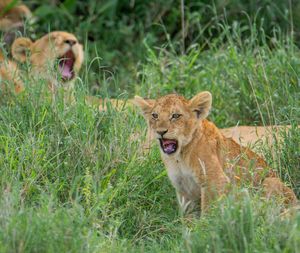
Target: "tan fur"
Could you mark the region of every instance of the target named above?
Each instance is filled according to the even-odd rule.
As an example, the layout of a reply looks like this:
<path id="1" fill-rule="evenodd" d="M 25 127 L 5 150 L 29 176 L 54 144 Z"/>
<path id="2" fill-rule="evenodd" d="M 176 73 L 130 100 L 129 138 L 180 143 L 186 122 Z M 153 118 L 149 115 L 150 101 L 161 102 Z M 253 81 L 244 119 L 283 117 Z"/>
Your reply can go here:
<path id="1" fill-rule="evenodd" d="M 227 138 L 231 138 L 240 145 L 244 147 L 250 147 L 258 153 L 261 154 L 262 150 L 261 147 L 267 145 L 270 149 L 274 148 L 274 143 L 281 141 L 283 136 L 282 133 L 286 132 L 290 129 L 291 125 L 277 125 L 273 126 L 236 126 L 227 128 L 219 129 L 222 134 Z M 149 131 L 145 142 L 143 146 L 146 150 L 150 149 L 154 141 L 154 135 Z M 300 128 L 300 125 L 297 127 Z"/>
<path id="2" fill-rule="evenodd" d="M 111 99 L 107 98 L 103 99 L 92 96 L 86 96 L 85 99 L 86 103 L 94 107 L 97 107 L 99 111 L 103 112 L 108 110 L 108 107 L 110 107 L 114 109 L 115 110 L 120 111 L 126 108 L 132 108 L 133 106 L 132 101 L 134 100 L 130 99 L 126 100 L 122 99 Z"/>
<path id="3" fill-rule="evenodd" d="M 30 18 L 31 16 L 31 11 L 23 4 L 18 3 L 11 8 L 6 9 L 8 6 L 12 1 L 13 0 L 1 0 L 0 3 L 0 30 L 4 31 L 8 31 L 12 29 L 13 28 L 18 27 L 23 25 L 23 20 L 26 18 Z"/>
<path id="4" fill-rule="evenodd" d="M 291 189 L 286 186 L 277 178 L 276 173 L 269 168 L 264 160 L 248 148 L 243 147 L 238 144 L 231 138 L 226 138 L 214 124 L 205 119 L 211 107 L 212 98 L 210 92 L 201 92 L 190 100 L 186 100 L 185 98 L 174 94 L 165 96 L 155 100 L 145 100 L 140 97 L 135 97 L 134 103 L 141 108 L 150 130 L 156 139 L 173 140 L 178 141 L 176 152 L 168 154 L 163 151 L 162 145 L 160 145 L 161 157 L 167 169 L 168 175 L 179 196 L 187 201 L 200 203 L 201 198 L 201 209 L 206 210 L 210 205 L 213 200 L 222 195 L 233 185 L 238 185 L 242 183 L 251 183 L 253 187 L 263 185 L 267 197 L 275 195 L 284 198 L 284 202 L 294 204 L 297 200 L 295 195 Z M 173 118 L 175 115 L 180 115 L 179 118 Z M 273 188 L 280 189 L 276 192 Z"/>
<path id="5" fill-rule="evenodd" d="M 19 70 L 16 64 L 12 61 L 5 58 L 1 52 L 0 53 L 0 95 L 2 96 L 11 94 L 11 92 L 13 92 L 17 94 L 23 91 L 24 89 L 24 85 L 20 78 Z"/>
<path id="6" fill-rule="evenodd" d="M 241 145 L 244 146 L 253 146 L 258 143 L 260 143 L 272 147 L 276 141 L 280 141 L 282 138 L 282 133 L 287 132 L 292 127 L 289 125 L 275 125 L 271 126 L 237 126 L 228 128 L 220 129 L 221 133 L 226 137 L 231 138 Z M 297 127 L 300 128 L 300 125 Z"/>
<path id="7" fill-rule="evenodd" d="M 57 91 L 58 87 L 63 87 L 66 92 L 66 100 L 74 100 L 73 95 L 73 82 L 82 65 L 84 56 L 82 46 L 74 35 L 63 31 L 56 31 L 48 34 L 39 39 L 34 42 L 27 38 L 19 38 L 15 40 L 12 46 L 12 54 L 15 59 L 20 62 L 24 62 L 28 60 L 30 62 L 32 70 L 31 77 L 37 79 L 42 79 L 46 81 L 50 90 L 55 94 Z M 74 75 L 66 80 L 62 80 L 60 72 L 57 68 L 59 63 L 63 59 L 68 58 L 65 54 L 70 53 L 74 59 L 73 70 Z"/>
<path id="8" fill-rule="evenodd" d="M 11 44 L 15 38 L 16 33 L 19 32 L 23 33 L 24 29 L 24 20 L 30 19 L 32 17 L 31 12 L 25 5 L 18 2 L 11 6 L 12 0 L 1 0 L 0 3 L 0 31 L 3 31 L 4 33 L 3 39 L 6 44 L 11 45 Z"/>
<path id="9" fill-rule="evenodd" d="M 272 148 L 275 142 L 282 140 L 282 134 L 280 133 L 286 132 L 290 129 L 291 125 L 273 125 L 271 126 L 236 126 L 227 128 L 219 129 L 222 134 L 227 138 L 231 138 L 240 145 L 244 147 L 249 147 L 253 148 L 257 152 L 262 151 L 256 148 L 257 144 L 267 145 L 268 147 Z M 87 104 L 97 107 L 101 111 L 107 111 L 108 104 L 115 110 L 120 111 L 127 108 L 131 108 L 134 103 L 134 99 L 123 100 L 125 99 L 101 99 L 87 95 L 86 100 Z M 145 142 L 142 147 L 146 150 L 150 149 L 155 139 L 152 133 L 149 131 Z M 139 134 L 135 134 L 140 138 L 141 137 Z M 298 127 L 300 128 L 300 124 Z"/>

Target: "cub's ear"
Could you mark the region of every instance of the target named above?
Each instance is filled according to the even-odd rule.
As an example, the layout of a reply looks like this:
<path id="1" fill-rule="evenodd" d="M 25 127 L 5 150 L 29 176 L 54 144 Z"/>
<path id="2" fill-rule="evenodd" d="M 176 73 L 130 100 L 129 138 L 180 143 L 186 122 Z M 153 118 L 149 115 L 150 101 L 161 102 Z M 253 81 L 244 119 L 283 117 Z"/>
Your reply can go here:
<path id="1" fill-rule="evenodd" d="M 212 102 L 212 96 L 210 92 L 207 91 L 199 93 L 189 100 L 189 106 L 192 111 L 196 112 L 197 118 L 199 119 L 203 119 L 207 117 L 211 108 Z"/>
<path id="2" fill-rule="evenodd" d="M 15 40 L 12 45 L 12 50 L 11 48 L 13 58 L 20 62 L 25 62 L 27 58 L 28 51 L 30 51 L 30 48 L 33 43 L 29 38 L 20 37 Z"/>
<path id="3" fill-rule="evenodd" d="M 132 99 L 132 103 L 141 109 L 144 115 L 148 114 L 148 112 L 149 114 L 154 105 L 155 101 L 156 100 L 148 99 L 143 99 L 143 98 L 139 96 L 135 96 L 133 100 Z"/>

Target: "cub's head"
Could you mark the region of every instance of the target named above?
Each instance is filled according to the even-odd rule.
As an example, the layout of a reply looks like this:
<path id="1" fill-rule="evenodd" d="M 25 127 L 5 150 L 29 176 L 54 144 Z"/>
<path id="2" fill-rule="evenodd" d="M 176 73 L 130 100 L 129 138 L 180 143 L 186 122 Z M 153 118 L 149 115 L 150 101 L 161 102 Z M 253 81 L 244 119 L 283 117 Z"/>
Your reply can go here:
<path id="1" fill-rule="evenodd" d="M 181 96 L 173 94 L 162 97 L 156 100 L 146 100 L 136 95 L 133 103 L 141 108 L 141 109 L 150 129 L 159 141 L 161 150 L 164 154 L 169 155 L 176 154 L 185 146 L 191 142 L 195 130 L 200 126 L 200 121 L 205 118 L 206 118 L 210 110 L 212 102 L 212 95 L 206 91 L 198 94 L 191 99 L 188 100 Z"/>
<path id="2" fill-rule="evenodd" d="M 12 54 L 15 59 L 20 62 L 25 62 L 27 59 L 31 63 L 33 70 L 39 73 L 49 73 L 49 70 L 57 69 L 59 73 L 58 77 L 60 77 L 63 82 L 71 81 L 76 75 L 80 69 L 83 61 L 83 51 L 82 46 L 74 35 L 66 32 L 56 31 L 57 32 L 52 32 L 33 42 L 27 38 L 19 38 L 15 40 L 12 46 Z"/>

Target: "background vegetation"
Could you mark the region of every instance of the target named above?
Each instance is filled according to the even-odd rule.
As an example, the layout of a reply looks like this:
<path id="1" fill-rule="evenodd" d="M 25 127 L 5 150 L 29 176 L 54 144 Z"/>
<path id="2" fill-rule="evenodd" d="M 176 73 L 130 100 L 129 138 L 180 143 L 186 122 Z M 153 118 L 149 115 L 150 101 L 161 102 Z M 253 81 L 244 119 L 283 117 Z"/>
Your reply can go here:
<path id="1" fill-rule="evenodd" d="M 300 40 L 300 2 L 296 0 L 281 1 L 257 0 L 218 0 L 214 1 L 208 0 L 201 1 L 197 0 L 184 1 L 184 28 L 181 23 L 182 13 L 180 0 L 155 0 L 151 1 L 135 0 L 130 1 L 124 0 L 67 0 L 63 1 L 53 0 L 26 1 L 34 12 L 37 21 L 29 34 L 32 38 L 38 38 L 51 30 L 65 30 L 75 33 L 85 45 L 87 59 L 99 59 L 87 62 L 88 67 L 94 71 L 88 73 L 88 84 L 94 94 L 102 95 L 107 92 L 110 96 L 117 96 L 121 93 L 132 95 L 134 91 L 134 84 L 140 83 L 142 76 L 143 65 L 147 59 L 146 46 L 153 48 L 155 53 L 172 43 L 173 54 L 179 55 L 197 45 L 201 53 L 217 43 L 227 42 L 228 38 L 224 32 L 229 28 L 227 32 L 237 37 L 242 41 L 258 42 L 254 45 L 268 43 L 273 48 L 274 38 L 285 36 L 293 32 L 297 45 Z"/>
<path id="2" fill-rule="evenodd" d="M 207 215 L 188 221 L 180 215 L 174 191 L 166 175 L 157 146 L 145 155 L 140 148 L 144 137 L 136 138 L 136 133 L 145 133 L 145 122 L 135 109 L 127 108 L 120 112 L 111 109 L 106 112 L 100 112 L 84 104 L 84 95 L 89 94 L 105 97 L 131 98 L 134 94 L 153 97 L 176 91 L 188 97 L 201 90 L 211 90 L 214 100 L 210 117 L 220 128 L 240 124 L 262 125 L 267 124 L 292 124 L 292 129 L 287 133 L 283 133 L 283 142 L 274 144 L 273 148 L 263 147 L 265 158 L 300 197 L 300 133 L 297 127 L 300 119 L 300 52 L 298 47 L 299 15 L 299 1 L 244 1 L 240 0 L 220 1 L 186 1 L 184 7 L 184 40 L 182 34 L 180 1 L 98 1 L 94 0 L 80 1 L 67 0 L 63 1 L 25 1 L 38 19 L 27 31 L 27 35 L 33 39 L 53 30 L 64 30 L 75 33 L 85 46 L 85 64 L 77 82 L 77 104 L 67 107 L 60 101 L 55 105 L 40 95 L 33 85 L 28 85 L 26 92 L 14 100 L 3 98 L 0 111 L 0 252 L 245 252 L 300 252 L 300 214 L 285 219 L 280 213 L 282 209 L 277 203 L 267 202 L 256 192 L 246 187 L 240 190 L 244 197 L 238 202 L 233 195 L 221 200 Z"/>

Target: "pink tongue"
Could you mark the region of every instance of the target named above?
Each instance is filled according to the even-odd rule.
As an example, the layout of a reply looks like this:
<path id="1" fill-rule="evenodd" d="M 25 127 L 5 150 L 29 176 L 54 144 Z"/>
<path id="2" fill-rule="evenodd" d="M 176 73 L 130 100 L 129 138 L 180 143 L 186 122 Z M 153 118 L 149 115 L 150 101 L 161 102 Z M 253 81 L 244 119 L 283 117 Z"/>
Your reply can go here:
<path id="1" fill-rule="evenodd" d="M 62 74 L 61 72 L 63 78 L 67 78 L 68 79 L 72 78 L 72 69 L 70 64 L 68 64 L 68 61 L 66 61 L 61 68 L 62 72 Z"/>
<path id="2" fill-rule="evenodd" d="M 176 141 L 172 140 L 163 140 L 163 148 L 166 153 L 171 153 L 175 151 L 176 147 Z"/>
<path id="3" fill-rule="evenodd" d="M 71 59 L 66 59 L 61 62 L 60 62 L 59 66 L 61 73 L 62 78 L 67 79 L 71 79 L 73 76 L 73 72 L 72 74 L 73 68 L 73 60 Z"/>

